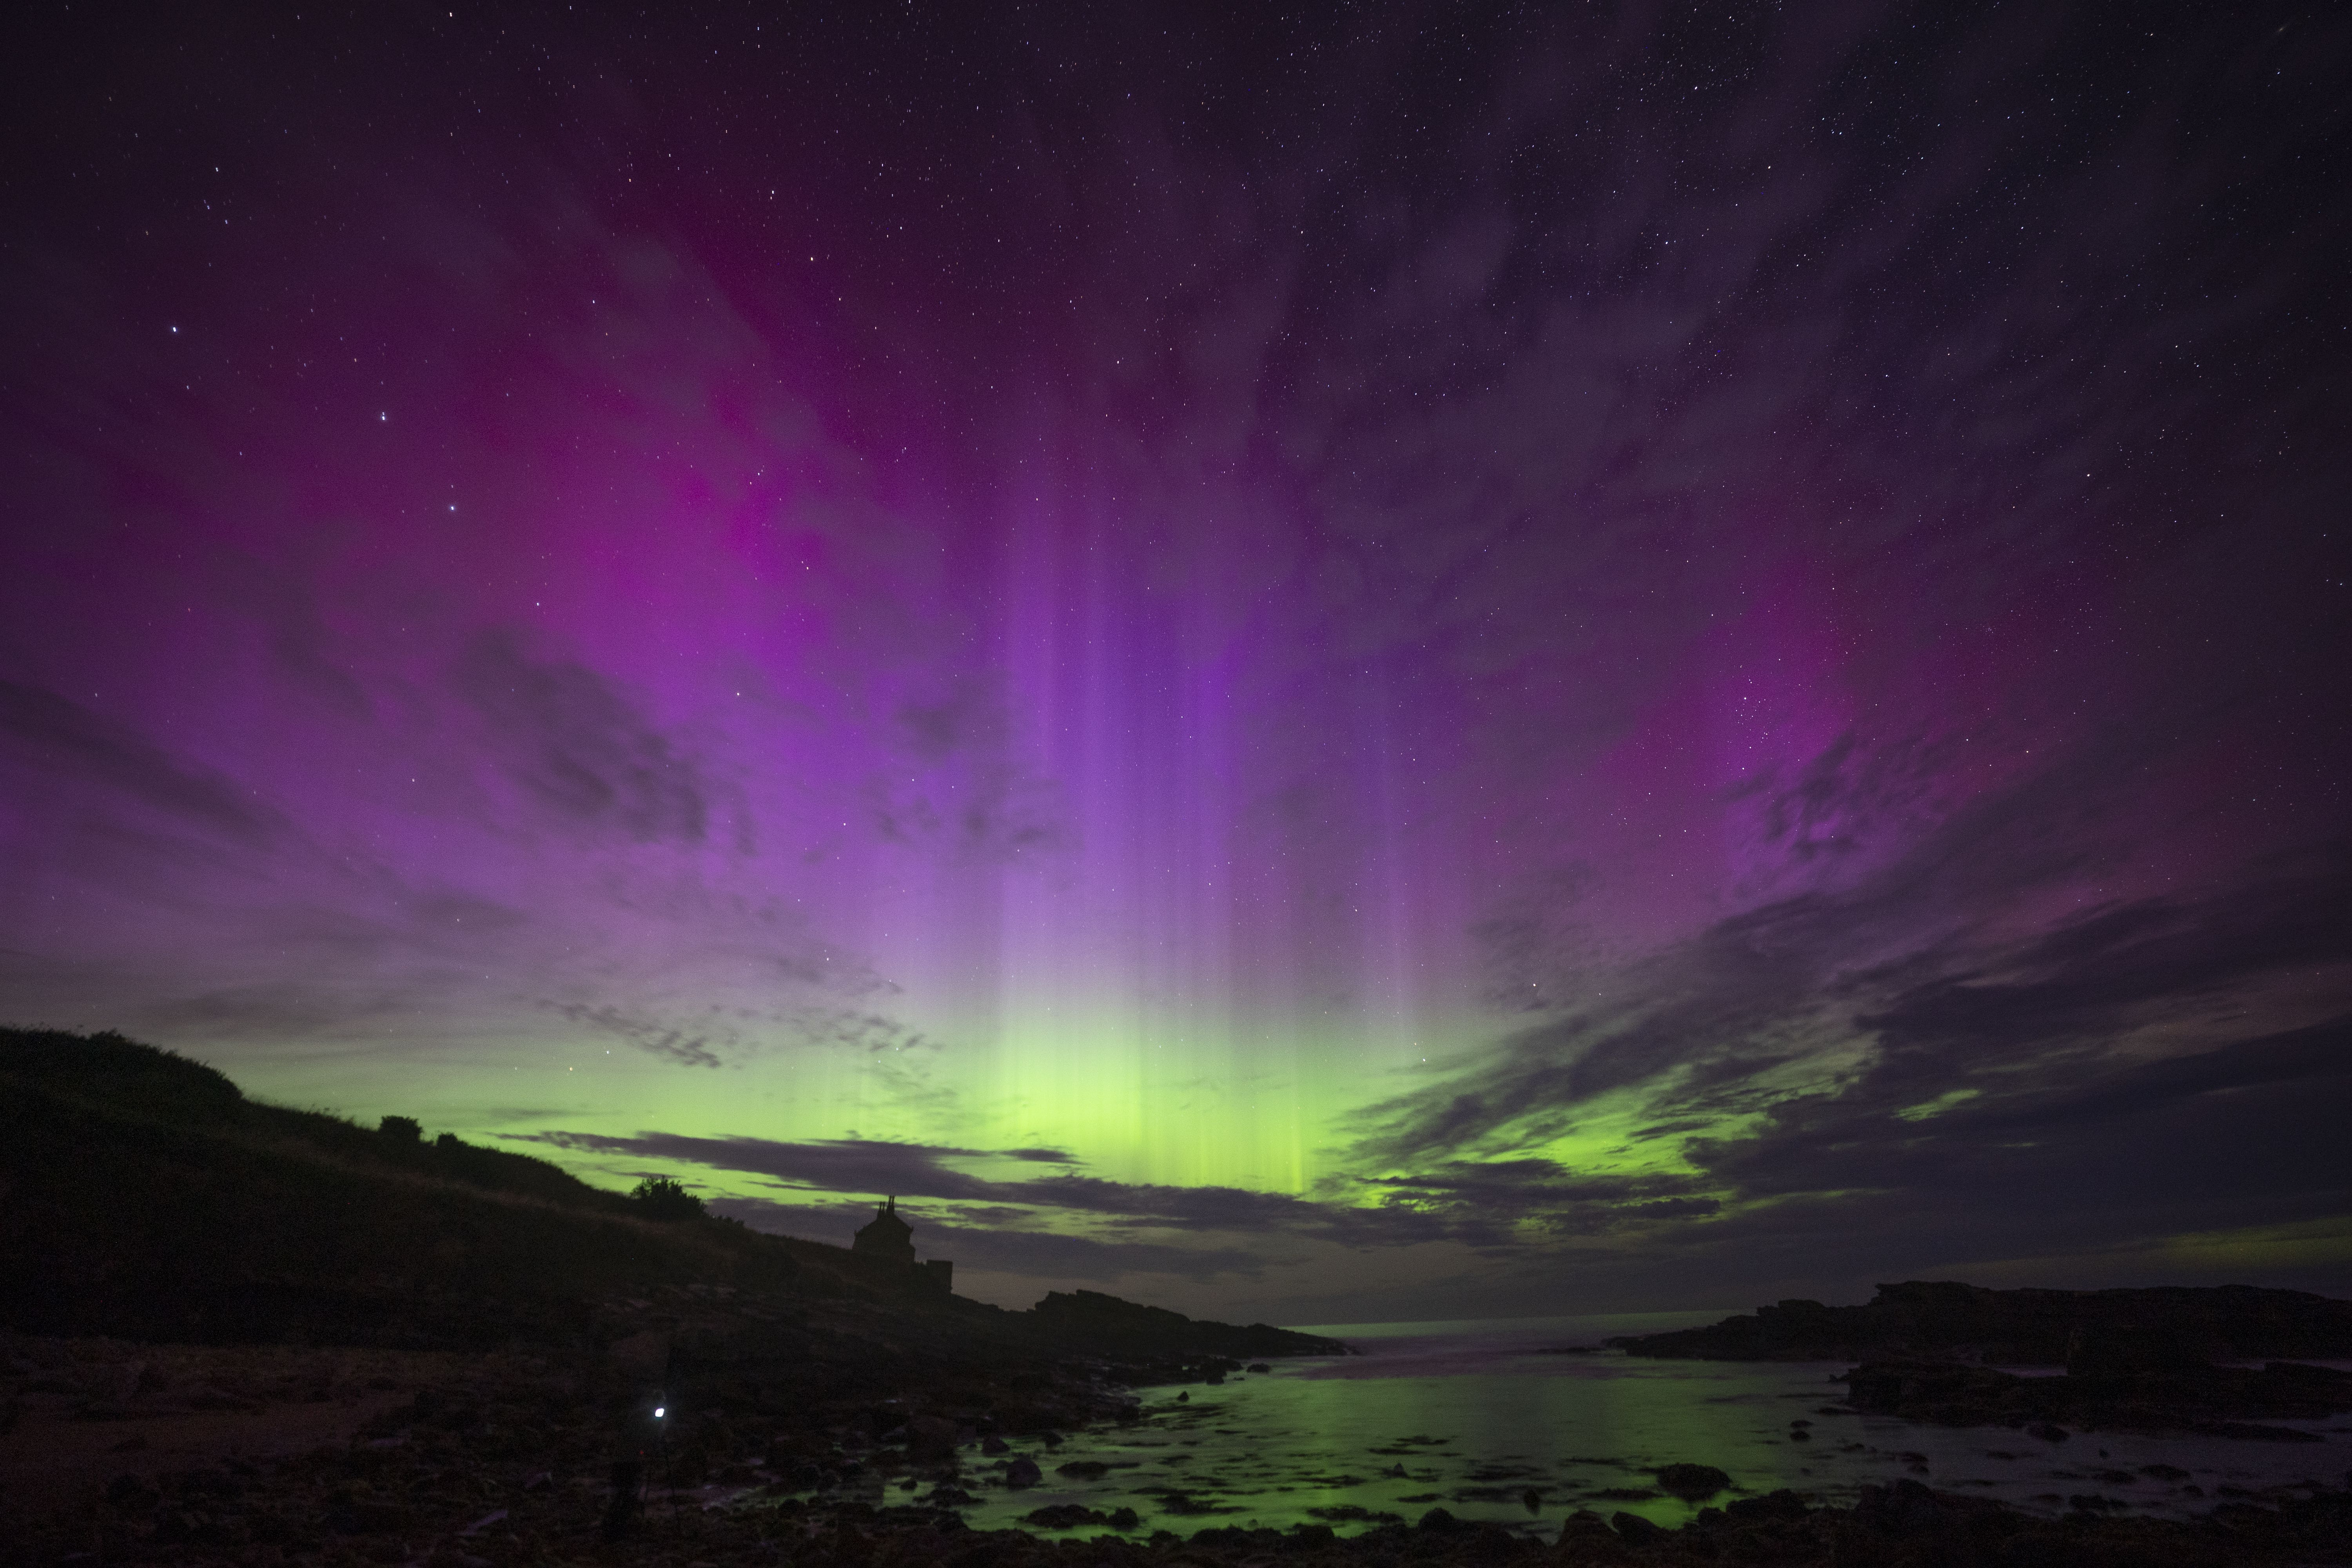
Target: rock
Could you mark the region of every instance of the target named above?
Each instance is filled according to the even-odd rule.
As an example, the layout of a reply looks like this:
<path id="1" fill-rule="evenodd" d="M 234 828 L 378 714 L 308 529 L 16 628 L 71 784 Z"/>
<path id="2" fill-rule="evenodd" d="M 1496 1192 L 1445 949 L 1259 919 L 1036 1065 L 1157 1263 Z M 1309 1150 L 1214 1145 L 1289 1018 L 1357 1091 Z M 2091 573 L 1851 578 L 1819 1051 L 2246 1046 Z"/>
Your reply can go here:
<path id="1" fill-rule="evenodd" d="M 2070 1377 L 2126 1377 L 2152 1373 L 2203 1371 L 2210 1366 L 2222 1347 L 2191 1330 L 2132 1323 L 2097 1323 L 2078 1327 L 2070 1337 L 2064 1366 Z"/>
<path id="2" fill-rule="evenodd" d="M 2298 1291 L 2235 1286 L 2081 1291 L 2032 1289 L 1996 1290 L 1949 1281 L 1883 1284 L 1868 1305 L 1835 1308 L 1796 1298 L 1708 1327 L 1612 1340 L 1632 1355 L 1737 1360 L 1953 1358 L 1979 1363 L 2046 1363 L 2080 1359 L 2087 1370 L 2179 1368 L 2200 1358 L 2324 1357 L 2352 1355 L 2352 1303 Z"/>
<path id="3" fill-rule="evenodd" d="M 380 1500 L 359 1499 L 346 1500 L 330 1507 L 327 1527 L 337 1533 L 350 1535 L 375 1535 L 394 1533 L 406 1530 L 412 1521 L 408 1511 L 395 1504 Z"/>
<path id="4" fill-rule="evenodd" d="M 1612 1515 L 1610 1524 L 1622 1542 L 1637 1548 L 1667 1539 L 1671 1532 L 1643 1516 L 1622 1510 Z"/>
<path id="5" fill-rule="evenodd" d="M 1802 1520 L 1810 1515 L 1811 1508 L 1800 1495 L 1788 1489 L 1779 1489 L 1760 1497 L 1738 1499 L 1725 1506 L 1724 1512 L 1727 1518 L 1739 1522 L 1755 1522 L 1769 1520 Z"/>
<path id="6" fill-rule="evenodd" d="M 958 1444 L 959 1433 L 955 1423 L 941 1417 L 930 1415 L 917 1415 L 907 1421 L 905 1441 L 909 1457 L 920 1459 L 943 1458 L 953 1452 Z"/>
<path id="7" fill-rule="evenodd" d="M 1107 1473 L 1108 1467 L 1105 1462 L 1090 1460 L 1074 1460 L 1056 1467 L 1056 1474 L 1087 1480 L 1097 1479 Z"/>
<path id="8" fill-rule="evenodd" d="M 992 1435 L 982 1438 L 981 1446 L 982 1453 L 989 1456 L 999 1456 L 1010 1451 L 1010 1445 L 999 1436 Z"/>
<path id="9" fill-rule="evenodd" d="M 1439 1531 L 1453 1530 L 1457 1524 L 1457 1520 L 1449 1510 L 1442 1507 L 1428 1510 L 1417 1522 L 1416 1528 L 1425 1531 Z"/>
<path id="10" fill-rule="evenodd" d="M 2352 1407 L 2352 1374 L 2273 1363 L 2261 1371 L 2197 1363 L 2188 1352 L 2166 1349 L 2168 1342 L 2108 1335 L 2104 1349 L 2076 1356 L 2075 1366 L 2102 1368 L 2057 1377 L 2021 1377 L 1971 1363 L 1912 1360 L 1868 1362 L 1845 1374 L 1854 1405 L 1866 1411 L 1942 1426 L 2020 1426 L 2050 1441 L 2063 1424 L 2083 1429 L 2199 1432 L 2210 1436 L 2277 1440 L 2280 1428 L 2249 1429 L 2249 1424 L 2283 1419 L 2318 1419 Z"/>
<path id="11" fill-rule="evenodd" d="M 1599 1515 L 1588 1510 L 1579 1510 L 1564 1521 L 1556 1545 L 1561 1557 L 1572 1563 L 1615 1563 L 1626 1560 L 1623 1542 Z"/>
<path id="12" fill-rule="evenodd" d="M 671 1353 L 671 1335 L 658 1331 L 647 1331 L 612 1342 L 606 1348 L 606 1355 L 614 1371 L 632 1382 L 656 1383 L 667 1373 Z"/>
<path id="13" fill-rule="evenodd" d="M 1023 1516 L 1023 1522 L 1043 1529 L 1064 1530 L 1087 1524 L 1108 1524 L 1110 1517 L 1096 1510 L 1080 1504 L 1056 1504 L 1035 1510 Z"/>
<path id="14" fill-rule="evenodd" d="M 1350 1352 L 1341 1342 L 1276 1328 L 1262 1323 L 1241 1326 L 1190 1319 L 1168 1310 L 1139 1305 L 1097 1292 L 1082 1290 L 1068 1293 L 1050 1292 L 1025 1314 L 1060 1345 L 1101 1352 L 1213 1355 L 1234 1359 L 1297 1355 L 1343 1355 Z"/>
<path id="15" fill-rule="evenodd" d="M 1043 1478 L 1041 1469 L 1034 1459 L 1024 1455 L 1015 1458 L 1007 1468 L 1005 1474 L 1006 1484 L 1010 1489 L 1022 1489 L 1037 1485 Z"/>
<path id="16" fill-rule="evenodd" d="M 1885 1533 L 1904 1536 L 1928 1534 L 1942 1526 L 1949 1511 L 1929 1489 L 1916 1480 L 1898 1479 L 1888 1488 L 1864 1484 L 1853 1511 L 1854 1519 Z"/>
<path id="17" fill-rule="evenodd" d="M 2242 1440 L 2295 1443 L 2325 1442 L 2320 1435 L 2298 1429 L 2248 1423 L 2222 1421 L 2196 1423 L 2191 1428 L 2202 1435 Z"/>
<path id="18" fill-rule="evenodd" d="M 1660 1489 L 1686 1501 L 1697 1501 L 1713 1496 L 1730 1486 L 1731 1477 L 1716 1467 L 1689 1463 L 1669 1464 L 1654 1473 Z"/>

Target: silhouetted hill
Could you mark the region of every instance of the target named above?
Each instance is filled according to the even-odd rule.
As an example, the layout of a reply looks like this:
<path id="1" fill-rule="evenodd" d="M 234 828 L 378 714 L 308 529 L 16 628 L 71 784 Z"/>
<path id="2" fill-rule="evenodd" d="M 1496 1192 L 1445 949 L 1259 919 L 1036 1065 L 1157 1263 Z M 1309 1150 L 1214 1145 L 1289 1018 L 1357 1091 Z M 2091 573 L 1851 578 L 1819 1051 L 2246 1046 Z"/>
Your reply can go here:
<path id="1" fill-rule="evenodd" d="M 362 1128 L 338 1117 L 252 1102 L 215 1068 L 115 1036 L 5 1029 L 0 1037 L 0 1321 L 19 1330 L 162 1339 L 457 1344 L 562 1335 L 586 1295 L 624 1286 L 688 1279 L 753 1285 L 780 1283 L 803 1272 L 791 1245 L 719 1219 L 662 1225 L 639 1216 L 627 1198 L 592 1187 L 545 1161 L 468 1144 L 449 1135 L 430 1142 Z"/>
<path id="2" fill-rule="evenodd" d="M 1999 1290 L 1950 1281 L 1882 1284 L 1869 1304 L 1833 1308 L 1811 1300 L 1787 1300 L 1701 1328 L 1611 1340 L 1633 1356 L 1719 1360 L 1863 1360 L 1893 1356 L 2026 1364 L 2065 1363 L 2081 1373 L 2155 1370 L 2232 1359 L 2352 1356 L 2352 1303 L 2301 1291 L 2248 1287 L 2122 1289 L 2087 1291 L 2038 1289 Z"/>
<path id="3" fill-rule="evenodd" d="M 1137 1304 L 1098 1292 L 1080 1290 L 1073 1292 L 1049 1292 L 1029 1312 L 1044 1328 L 1075 1349 L 1099 1354 L 1131 1356 L 1157 1353 L 1189 1353 L 1245 1361 L 1253 1357 L 1349 1354 L 1339 1342 L 1258 1323 L 1244 1326 L 1192 1320 L 1167 1310 Z"/>
<path id="4" fill-rule="evenodd" d="M 670 1321 L 629 1309 L 630 1300 L 688 1289 L 840 1306 L 838 1328 L 876 1348 L 886 1340 L 942 1363 L 979 1357 L 1097 1357 L 1136 1378 L 1216 1376 L 1218 1359 L 1339 1352 L 1334 1343 L 1258 1325 L 1239 1329 L 1085 1291 L 1015 1313 L 937 1291 L 918 1271 L 822 1243 L 752 1232 L 736 1221 L 640 1202 L 589 1185 L 547 1161 L 441 1138 L 425 1142 L 404 1117 L 370 1130 L 337 1116 L 254 1102 L 215 1068 L 119 1036 L 0 1028 L 0 1326 L 30 1332 L 198 1342 L 314 1342 L 419 1347 L 584 1342 Z"/>

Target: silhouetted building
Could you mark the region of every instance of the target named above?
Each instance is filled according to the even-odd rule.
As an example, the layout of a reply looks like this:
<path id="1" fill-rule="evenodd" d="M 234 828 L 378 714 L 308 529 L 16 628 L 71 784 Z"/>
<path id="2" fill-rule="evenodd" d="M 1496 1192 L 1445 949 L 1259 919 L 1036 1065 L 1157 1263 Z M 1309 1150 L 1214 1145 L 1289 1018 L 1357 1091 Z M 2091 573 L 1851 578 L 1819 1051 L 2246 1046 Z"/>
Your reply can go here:
<path id="1" fill-rule="evenodd" d="M 913 1280 L 945 1294 L 951 1289 L 952 1262 L 936 1258 L 918 1265 L 911 1239 L 912 1228 L 897 1212 L 894 1195 L 878 1207 L 876 1218 L 856 1232 L 851 1249 L 855 1255 L 905 1267 L 913 1272 Z"/>
<path id="2" fill-rule="evenodd" d="M 894 1194 L 878 1209 L 876 1218 L 855 1233 L 852 1249 L 856 1254 L 910 1264 L 915 1262 L 915 1250 L 911 1242 L 911 1226 L 897 1215 Z"/>

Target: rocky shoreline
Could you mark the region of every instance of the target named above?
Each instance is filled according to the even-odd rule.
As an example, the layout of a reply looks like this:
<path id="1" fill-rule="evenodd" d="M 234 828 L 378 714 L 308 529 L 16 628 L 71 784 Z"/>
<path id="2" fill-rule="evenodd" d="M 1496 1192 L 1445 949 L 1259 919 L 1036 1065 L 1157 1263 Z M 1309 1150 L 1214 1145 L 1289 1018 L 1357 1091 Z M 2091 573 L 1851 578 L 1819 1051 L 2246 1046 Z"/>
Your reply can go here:
<path id="1" fill-rule="evenodd" d="M 1881 1284 L 1870 1303 L 1835 1308 L 1810 1300 L 1788 1300 L 1699 1328 L 1612 1339 L 1608 1343 L 1633 1356 L 1738 1361 L 1944 1361 L 2003 1365 L 2063 1365 L 2077 1375 L 2163 1372 L 2230 1361 L 2352 1358 L 2352 1303 L 2304 1291 L 2243 1287 L 2122 1289 L 2087 1291 L 2039 1289 L 1998 1290 L 1951 1280 Z"/>
<path id="2" fill-rule="evenodd" d="M 1658 1480 L 1723 1500 L 1675 1531 L 1628 1513 L 1576 1512 L 1514 1530 L 1454 1520 L 1444 1508 L 1343 1535 L 1330 1527 L 1194 1529 L 1178 1499 L 1157 1499 L 1142 1516 L 1055 1503 L 1031 1511 L 1020 1530 L 968 1529 L 962 1511 L 980 1498 L 1014 1496 L 1064 1468 L 1063 1444 L 1090 1423 L 1132 1426 L 1166 1419 L 1176 1399 L 1144 1405 L 1120 1365 L 1094 1357 L 948 1357 L 903 1329 L 887 1343 L 789 1300 L 679 1287 L 600 1304 L 611 1339 L 593 1352 L 526 1347 L 494 1352 L 204 1346 L 13 1336 L 0 1342 L 0 1564 L 138 1563 L 341 1568 L 366 1563 L 506 1564 L 802 1564 L 866 1568 L 932 1563 L 1002 1568 L 1065 1563 L 1130 1568 L 1454 1563 L 1884 1564 L 2146 1564 L 2149 1567 L 2352 1563 L 2352 1491 L 2305 1486 L 2220 1504 L 2190 1522 L 2122 1518 L 2087 1491 L 2062 1519 L 2038 1518 L 1906 1479 L 1838 1508 L 1791 1491 L 1736 1496 L 1705 1466 L 1667 1467 Z M 1207 1356 L 1183 1369 L 1198 1383 L 1240 1369 Z M 656 1384 L 662 1430 L 645 1438 L 646 1389 Z M 785 1354 L 761 1337 L 781 1323 L 795 1337 Z"/>
<path id="3" fill-rule="evenodd" d="M 1286 1531 L 1197 1524 L 1237 1508 L 1190 1496 L 1180 1478 L 1109 1509 L 1067 1500 L 1109 1467 L 1061 1450 L 1081 1429 L 1177 1427 L 1188 1392 L 1146 1405 L 1136 1391 L 1259 1374 L 1274 1356 L 1344 1354 L 1339 1342 L 1267 1326 L 1206 1323 L 1090 1291 L 1052 1295 L 1024 1313 L 909 1287 L 845 1250 L 703 1218 L 661 1222 L 538 1161 L 444 1139 L 427 1146 L 319 1114 L 254 1105 L 210 1069 L 120 1038 L 0 1030 L 0 1131 L 11 1195 L 0 1224 L 0 1565 L 149 1563 L 275 1568 L 781 1565 L 1153 1568 L 1435 1563 L 1901 1564 L 2279 1565 L 2352 1562 L 2352 1500 L 2334 1485 L 2269 1488 L 2187 1521 L 2126 1518 L 2089 1491 L 2052 1520 L 1907 1481 L 1865 1488 L 1852 1507 L 1788 1491 L 1739 1496 L 1708 1466 L 1664 1463 L 1650 1487 L 1590 1492 L 1593 1500 L 1675 1494 L 1702 1508 L 1678 1531 L 1629 1512 L 1556 1512 L 1525 1482 L 1528 1520 L 1510 1529 L 1428 1509 L 1415 1521 L 1349 1504 Z M 2346 1377 L 2319 1368 L 2214 1368 L 2209 1353 L 2328 1354 L 2352 1305 L 2287 1292 L 2169 1293 L 2179 1319 L 2152 1321 L 2147 1293 L 1993 1292 L 1935 1284 L 1885 1288 L 1871 1308 L 1783 1310 L 1624 1345 L 1628 1354 L 1815 1359 L 1864 1346 L 1849 1382 L 1853 1407 L 1946 1424 L 2205 1423 L 2219 1433 L 2345 1406 Z M 2063 1328 L 2069 1376 L 2022 1380 L 1984 1365 L 1997 1351 L 2054 1345 Z M 1024 1528 L 971 1529 L 968 1511 Z"/>
<path id="4" fill-rule="evenodd" d="M 2272 1362 L 2258 1369 L 2214 1366 L 2133 1373 L 2021 1376 L 1969 1363 L 1908 1361 L 1869 1362 L 1844 1375 L 1855 1409 L 1943 1426 L 2184 1433 L 2251 1441 L 2315 1443 L 2321 1438 L 2300 1428 L 2267 1424 L 2284 1420 L 2319 1420 L 2352 1410 L 2352 1373 L 2314 1364 Z"/>

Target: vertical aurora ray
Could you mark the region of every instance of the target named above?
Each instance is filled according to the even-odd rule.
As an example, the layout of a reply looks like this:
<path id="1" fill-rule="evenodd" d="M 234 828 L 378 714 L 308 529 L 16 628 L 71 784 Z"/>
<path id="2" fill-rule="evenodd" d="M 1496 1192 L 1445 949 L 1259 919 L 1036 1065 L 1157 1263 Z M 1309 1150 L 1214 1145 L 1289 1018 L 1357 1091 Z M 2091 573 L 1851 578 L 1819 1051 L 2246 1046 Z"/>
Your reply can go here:
<path id="1" fill-rule="evenodd" d="M 189 72 L 139 94 L 89 87 L 132 54 L 104 36 L 16 100 L 43 129 L 13 250 L 0 575 L 0 1003 L 15 1019 L 126 1030 L 216 1061 L 259 1094 L 512 1141 L 606 1181 L 680 1173 L 753 1223 L 838 1237 L 868 1193 L 898 1192 L 935 1248 L 1006 1300 L 1076 1282 L 1293 1321 L 1815 1296 L 1937 1270 L 2078 1283 L 2211 1273 L 2331 1287 L 2352 1202 L 2333 1157 L 2352 1010 L 2344 752 L 2341 301 L 2311 280 L 2347 241 L 2332 19 L 2231 14 L 2163 37 L 2084 12 L 2026 41 L 1964 8 L 1933 38 L 1873 11 L 1731 20 L 1717 37 L 1568 16 L 1482 19 L 1445 46 L 1373 15 L 1354 33 L 1277 21 L 1253 42 L 1066 23 L 808 22 L 688 59 L 676 39 L 615 43 L 601 13 L 452 46 L 350 20 L 342 45 L 184 37 Z"/>

